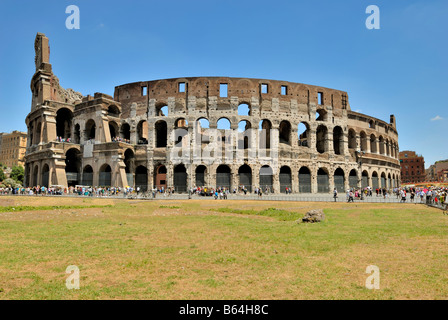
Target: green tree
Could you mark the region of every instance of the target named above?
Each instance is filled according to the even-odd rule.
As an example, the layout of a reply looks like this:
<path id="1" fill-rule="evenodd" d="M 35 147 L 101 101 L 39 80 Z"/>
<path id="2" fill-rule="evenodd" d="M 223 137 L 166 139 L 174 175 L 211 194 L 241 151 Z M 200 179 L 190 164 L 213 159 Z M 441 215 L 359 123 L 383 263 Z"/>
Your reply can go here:
<path id="1" fill-rule="evenodd" d="M 6 179 L 6 176 L 4 172 L 2 167 L 0 167 L 0 181 L 4 181 L 2 180 Z"/>
<path id="2" fill-rule="evenodd" d="M 21 184 L 23 184 L 24 176 L 24 168 L 21 166 L 14 166 L 12 169 L 10 176 L 11 179 L 13 179 Z"/>

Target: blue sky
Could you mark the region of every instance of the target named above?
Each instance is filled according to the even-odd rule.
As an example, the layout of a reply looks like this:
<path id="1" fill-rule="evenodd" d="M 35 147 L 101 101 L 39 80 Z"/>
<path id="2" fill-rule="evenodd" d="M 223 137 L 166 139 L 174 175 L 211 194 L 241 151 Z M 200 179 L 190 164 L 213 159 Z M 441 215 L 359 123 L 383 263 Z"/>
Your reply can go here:
<path id="1" fill-rule="evenodd" d="M 226 76 L 275 79 L 323 86 L 348 91 L 351 109 L 388 121 L 390 113 L 397 116 L 400 150 L 414 150 L 425 157 L 426 168 L 435 161 L 448 158 L 447 136 L 448 116 L 448 103 L 444 95 L 448 92 L 448 50 L 447 33 L 448 1 L 417 1 L 407 0 L 385 1 L 320 1 L 209 0 L 171 1 L 20 1 L 0 0 L 0 132 L 8 132 L 16 129 L 26 131 L 24 119 L 29 111 L 31 102 L 30 81 L 34 71 L 34 39 L 37 32 L 45 33 L 50 38 L 52 68 L 63 87 L 75 89 L 85 95 L 102 92 L 112 95 L 115 86 L 130 82 L 176 77 L 199 76 Z M 81 17 L 79 30 L 69 30 L 65 27 L 66 7 L 72 4 L 79 6 Z M 376 4 L 380 10 L 380 30 L 368 30 L 365 26 L 367 5 Z"/>

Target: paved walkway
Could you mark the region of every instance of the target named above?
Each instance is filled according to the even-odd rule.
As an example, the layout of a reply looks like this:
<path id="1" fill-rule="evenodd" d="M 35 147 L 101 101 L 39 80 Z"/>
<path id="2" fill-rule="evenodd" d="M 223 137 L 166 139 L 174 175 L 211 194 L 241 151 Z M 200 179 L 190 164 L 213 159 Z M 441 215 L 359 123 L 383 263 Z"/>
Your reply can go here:
<path id="1" fill-rule="evenodd" d="M 249 194 L 245 195 L 241 194 L 229 194 L 228 199 L 223 201 L 236 200 L 252 200 L 275 201 L 290 201 L 313 202 L 335 202 L 332 194 L 287 194 L 289 195 L 283 194 L 265 194 L 260 197 L 254 194 Z M 386 197 L 373 195 L 374 196 L 364 197 L 364 200 L 356 199 L 353 201 L 356 203 L 400 203 L 400 199 L 395 196 Z M 169 195 L 163 194 L 157 194 L 155 200 L 188 200 L 189 198 L 188 194 L 175 194 Z M 104 196 L 99 198 L 149 200 L 153 200 L 152 196 L 146 197 L 139 195 L 138 197 L 134 194 L 131 196 L 126 197 L 122 194 L 114 196 Z M 190 199 L 202 200 L 200 199 L 209 200 L 213 200 L 215 197 L 207 196 L 192 195 Z M 415 198 L 413 202 L 410 201 L 410 197 L 408 194 L 406 203 L 416 204 L 425 204 L 426 200 L 420 201 L 420 198 Z M 46 195 L 46 197 L 89 197 L 87 196 L 81 196 L 73 194 L 71 195 Z M 335 201 L 341 203 L 347 201 L 345 195 L 339 195 Z M 40 195 L 11 195 L 9 196 L 32 197 L 43 197 Z M 91 198 L 97 198 L 95 195 Z"/>

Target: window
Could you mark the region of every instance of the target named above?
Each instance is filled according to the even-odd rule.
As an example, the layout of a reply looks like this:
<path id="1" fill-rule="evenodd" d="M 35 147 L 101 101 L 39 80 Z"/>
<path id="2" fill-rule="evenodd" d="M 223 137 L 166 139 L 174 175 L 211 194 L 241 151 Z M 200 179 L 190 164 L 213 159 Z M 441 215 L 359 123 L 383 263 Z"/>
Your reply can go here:
<path id="1" fill-rule="evenodd" d="M 287 95 L 287 86 L 281 86 L 281 95 Z"/>
<path id="2" fill-rule="evenodd" d="M 347 95 L 343 94 L 342 97 L 342 108 L 345 109 L 347 108 Z"/>
<path id="3" fill-rule="evenodd" d="M 142 96 L 146 96 L 147 94 L 147 87 L 145 86 L 142 87 L 142 93 L 141 91 Z"/>
<path id="4" fill-rule="evenodd" d="M 261 84 L 261 93 L 263 94 L 267 94 L 268 92 L 268 84 Z"/>
<path id="5" fill-rule="evenodd" d="M 178 92 L 181 93 L 185 92 L 186 86 L 185 82 L 180 82 L 178 85 Z"/>
<path id="6" fill-rule="evenodd" d="M 322 92 L 318 92 L 318 103 L 319 105 L 323 105 L 323 94 Z"/>
<path id="7" fill-rule="evenodd" d="M 227 97 L 228 95 L 228 84 L 220 84 L 220 97 Z"/>

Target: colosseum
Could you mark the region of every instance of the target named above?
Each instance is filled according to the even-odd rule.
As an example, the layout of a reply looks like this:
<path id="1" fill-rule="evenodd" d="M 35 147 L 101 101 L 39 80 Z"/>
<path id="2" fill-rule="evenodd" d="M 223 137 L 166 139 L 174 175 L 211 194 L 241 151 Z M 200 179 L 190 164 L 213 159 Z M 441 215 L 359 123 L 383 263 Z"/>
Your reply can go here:
<path id="1" fill-rule="evenodd" d="M 28 137 L 25 171 L 25 185 L 30 186 L 92 186 L 139 187 L 143 190 L 174 188 L 175 192 L 185 192 L 196 186 L 221 187 L 238 190 L 243 187 L 251 192 L 257 187 L 268 188 L 271 192 L 280 193 L 289 188 L 292 193 L 330 193 L 335 187 L 341 192 L 349 188 L 392 188 L 400 184 L 400 166 L 398 158 L 398 136 L 395 117 L 391 114 L 389 123 L 351 110 L 347 92 L 305 84 L 263 79 L 218 77 L 192 77 L 135 82 L 115 87 L 114 96 L 101 93 L 85 96 L 73 90 L 61 88 L 49 61 L 50 52 L 48 37 L 38 32 L 35 41 L 35 55 L 36 71 L 31 81 L 32 101 L 31 111 L 26 118 Z"/>

